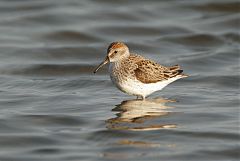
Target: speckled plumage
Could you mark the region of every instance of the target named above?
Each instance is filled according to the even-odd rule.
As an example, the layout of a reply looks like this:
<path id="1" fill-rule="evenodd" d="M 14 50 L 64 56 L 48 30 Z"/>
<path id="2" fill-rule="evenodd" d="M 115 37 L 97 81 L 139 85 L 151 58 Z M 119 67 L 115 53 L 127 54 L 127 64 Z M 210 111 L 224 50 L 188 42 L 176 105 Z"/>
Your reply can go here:
<path id="1" fill-rule="evenodd" d="M 136 54 L 130 53 L 128 47 L 124 43 L 120 42 L 115 42 L 110 44 L 108 48 L 108 54 L 104 62 L 99 65 L 96 69 L 95 72 L 102 66 L 110 61 L 109 71 L 112 82 L 122 91 L 129 94 L 144 98 L 154 92 L 160 90 L 166 86 L 170 83 L 176 80 L 187 76 L 188 75 L 182 74 L 183 70 L 181 70 L 179 65 L 172 66 L 170 67 L 166 67 L 145 58 L 141 56 Z"/>

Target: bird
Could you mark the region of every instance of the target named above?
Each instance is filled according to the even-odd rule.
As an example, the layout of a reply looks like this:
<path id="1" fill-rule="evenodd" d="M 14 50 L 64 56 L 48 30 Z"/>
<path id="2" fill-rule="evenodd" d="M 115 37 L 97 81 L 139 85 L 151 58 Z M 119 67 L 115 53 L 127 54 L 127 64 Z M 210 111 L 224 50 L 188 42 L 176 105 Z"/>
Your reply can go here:
<path id="1" fill-rule="evenodd" d="M 103 61 L 97 66 L 93 72 L 96 73 L 100 68 L 109 63 L 109 72 L 111 80 L 116 87 L 123 92 L 133 96 L 137 96 L 136 100 L 137 99 L 145 100 L 146 97 L 155 92 L 162 90 L 166 86 L 171 83 L 179 79 L 184 78 L 189 76 L 185 74 L 184 75 L 182 70 L 179 65 L 169 66 L 169 67 L 161 65 L 155 62 L 140 55 L 131 52 L 126 44 L 122 42 L 112 42 L 109 46 L 107 50 L 107 55 Z"/>

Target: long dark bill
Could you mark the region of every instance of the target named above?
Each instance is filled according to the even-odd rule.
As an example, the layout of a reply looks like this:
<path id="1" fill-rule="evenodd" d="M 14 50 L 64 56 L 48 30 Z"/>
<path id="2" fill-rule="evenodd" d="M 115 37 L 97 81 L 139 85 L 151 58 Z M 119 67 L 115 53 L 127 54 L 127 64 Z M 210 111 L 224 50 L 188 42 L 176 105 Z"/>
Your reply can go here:
<path id="1" fill-rule="evenodd" d="M 109 62 L 109 60 L 107 56 L 106 59 L 95 68 L 94 73 L 95 73 L 102 67 Z"/>

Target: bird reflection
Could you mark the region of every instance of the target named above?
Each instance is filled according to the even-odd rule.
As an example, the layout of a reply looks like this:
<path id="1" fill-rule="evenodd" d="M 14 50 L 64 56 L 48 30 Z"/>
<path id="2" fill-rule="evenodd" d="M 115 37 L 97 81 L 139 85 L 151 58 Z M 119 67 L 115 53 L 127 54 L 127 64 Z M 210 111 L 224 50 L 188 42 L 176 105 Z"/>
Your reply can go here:
<path id="1" fill-rule="evenodd" d="M 117 112 L 116 115 L 117 117 L 106 120 L 108 129 L 121 130 L 143 131 L 150 130 L 154 130 L 166 128 L 176 128 L 176 124 L 169 124 L 164 122 L 164 123 L 159 124 L 160 120 L 156 121 L 157 118 L 165 118 L 169 115 L 173 113 L 171 110 L 173 107 L 168 106 L 165 104 L 171 102 L 175 102 L 177 101 L 166 99 L 160 98 L 156 98 L 154 99 L 150 99 L 142 101 L 143 100 L 127 100 L 118 105 L 114 108 L 111 110 Z"/>

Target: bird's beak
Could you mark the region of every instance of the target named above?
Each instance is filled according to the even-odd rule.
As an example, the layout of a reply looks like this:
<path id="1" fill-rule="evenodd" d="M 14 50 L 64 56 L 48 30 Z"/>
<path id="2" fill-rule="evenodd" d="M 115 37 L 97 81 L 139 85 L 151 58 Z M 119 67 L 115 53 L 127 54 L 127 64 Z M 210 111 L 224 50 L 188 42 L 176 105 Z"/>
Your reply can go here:
<path id="1" fill-rule="evenodd" d="M 102 67 L 106 64 L 109 63 L 109 59 L 108 56 L 107 56 L 104 61 L 97 66 L 94 71 L 95 74 L 101 67 Z"/>

